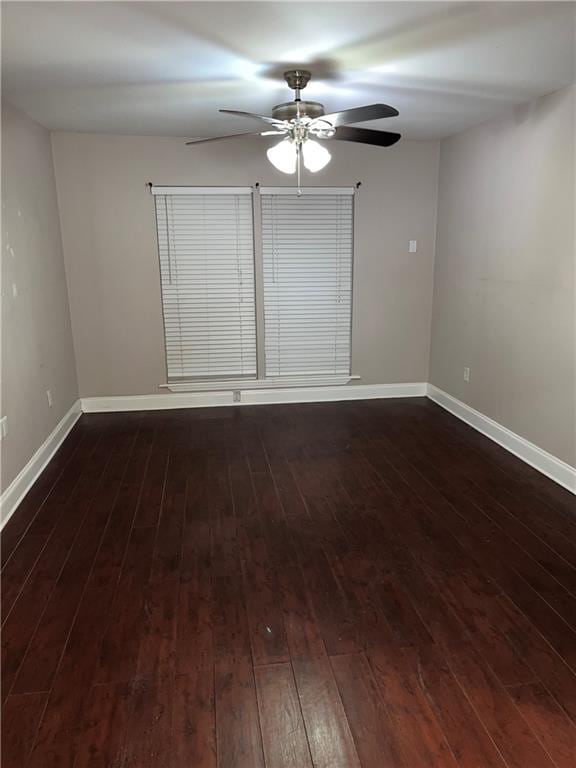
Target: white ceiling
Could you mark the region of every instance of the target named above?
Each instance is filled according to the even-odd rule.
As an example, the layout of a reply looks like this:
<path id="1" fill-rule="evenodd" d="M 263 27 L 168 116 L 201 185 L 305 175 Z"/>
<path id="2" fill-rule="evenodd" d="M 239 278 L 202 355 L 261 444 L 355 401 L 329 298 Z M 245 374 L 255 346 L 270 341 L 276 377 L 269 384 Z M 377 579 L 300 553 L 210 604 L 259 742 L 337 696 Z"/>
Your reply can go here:
<path id="1" fill-rule="evenodd" d="M 370 127 L 398 130 L 411 139 L 450 135 L 540 95 L 554 91 L 574 80 L 574 4 L 570 2 L 285 2 L 2 2 L 2 69 L 4 97 L 42 124 L 56 130 L 205 137 L 257 129 L 258 124 L 218 114 L 218 107 L 269 113 L 273 105 L 293 98 L 281 79 L 281 71 L 293 65 L 309 65 L 314 79 L 305 91 L 305 98 L 322 102 L 328 111 L 377 102 L 389 103 L 401 111 L 397 118 L 371 123 Z"/>

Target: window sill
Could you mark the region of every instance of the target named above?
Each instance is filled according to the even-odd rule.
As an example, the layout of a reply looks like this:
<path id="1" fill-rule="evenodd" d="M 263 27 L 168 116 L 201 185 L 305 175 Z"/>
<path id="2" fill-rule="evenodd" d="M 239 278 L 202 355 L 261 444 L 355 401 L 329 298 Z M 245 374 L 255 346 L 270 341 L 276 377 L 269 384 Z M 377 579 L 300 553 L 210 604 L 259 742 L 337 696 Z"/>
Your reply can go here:
<path id="1" fill-rule="evenodd" d="M 247 379 L 170 383 L 159 386 L 172 392 L 195 392 L 218 391 L 227 391 L 242 390 L 240 391 L 279 389 L 300 387 L 331 386 L 345 385 L 352 381 L 362 379 L 357 375 L 344 375 L 340 376 L 321 376 L 256 379 L 252 380 Z"/>

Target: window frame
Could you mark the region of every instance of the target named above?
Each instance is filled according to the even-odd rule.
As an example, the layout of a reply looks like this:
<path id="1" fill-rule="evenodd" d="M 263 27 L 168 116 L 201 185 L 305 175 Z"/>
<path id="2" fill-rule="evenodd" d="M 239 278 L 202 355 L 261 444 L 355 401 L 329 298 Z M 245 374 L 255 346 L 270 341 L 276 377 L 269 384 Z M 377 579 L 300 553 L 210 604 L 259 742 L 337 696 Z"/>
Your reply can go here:
<path id="1" fill-rule="evenodd" d="M 168 376 L 168 364 L 164 300 L 162 285 L 160 246 L 157 219 L 155 221 L 164 336 L 164 357 L 167 382 L 158 386 L 174 392 L 226 391 L 248 389 L 257 389 L 261 390 L 281 388 L 344 385 L 361 377 L 352 373 L 354 301 L 354 279 L 356 264 L 356 238 L 355 231 L 357 187 L 304 187 L 299 190 L 294 187 L 262 187 L 258 184 L 251 186 L 226 187 L 175 186 L 149 184 L 151 195 L 251 194 L 252 208 L 252 231 L 255 304 L 256 364 L 256 375 L 225 377 L 218 376 L 176 379 Z M 262 194 L 340 195 L 348 194 L 352 197 L 351 227 L 350 310 L 349 351 L 349 374 L 328 374 L 267 377 L 265 343 L 266 334 L 264 300 L 262 213 Z"/>

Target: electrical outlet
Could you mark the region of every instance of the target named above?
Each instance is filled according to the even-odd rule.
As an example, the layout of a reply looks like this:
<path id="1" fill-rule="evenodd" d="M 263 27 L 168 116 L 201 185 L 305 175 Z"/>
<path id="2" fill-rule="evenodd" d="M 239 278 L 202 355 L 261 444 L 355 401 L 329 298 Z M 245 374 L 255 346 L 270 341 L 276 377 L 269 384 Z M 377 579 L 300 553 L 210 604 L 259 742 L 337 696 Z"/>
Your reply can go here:
<path id="1" fill-rule="evenodd" d="M 469 382 L 470 378 L 470 368 L 468 367 L 464 367 L 463 372 L 463 377 L 465 382 Z"/>
<path id="2" fill-rule="evenodd" d="M 46 391 L 46 395 L 49 408 L 50 407 L 52 407 L 53 403 L 53 399 L 52 394 L 50 389 L 47 389 Z"/>
<path id="3" fill-rule="evenodd" d="M 409 253 L 416 253 L 417 251 L 417 240 L 410 240 L 409 243 Z"/>
<path id="4" fill-rule="evenodd" d="M 239 390 L 234 390 L 233 393 L 233 402 L 240 402 L 241 400 L 241 391 Z"/>
<path id="5" fill-rule="evenodd" d="M 8 423 L 7 416 L 6 416 L 0 419 L 0 440 L 4 439 L 8 434 Z"/>

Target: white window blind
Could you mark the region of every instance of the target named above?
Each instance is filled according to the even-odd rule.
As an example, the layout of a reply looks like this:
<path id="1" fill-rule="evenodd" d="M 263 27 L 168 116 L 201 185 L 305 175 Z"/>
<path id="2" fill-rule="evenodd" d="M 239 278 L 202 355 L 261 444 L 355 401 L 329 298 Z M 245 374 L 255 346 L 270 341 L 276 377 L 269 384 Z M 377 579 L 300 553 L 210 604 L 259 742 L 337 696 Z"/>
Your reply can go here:
<path id="1" fill-rule="evenodd" d="M 308 189 L 300 196 L 289 190 L 263 188 L 261 192 L 262 209 L 263 265 L 266 376 L 273 377 L 350 373 L 352 290 L 353 230 L 353 189 Z"/>
<path id="2" fill-rule="evenodd" d="M 174 188 L 152 187 L 155 197 L 166 349 L 168 380 L 173 381 L 201 378 L 252 377 L 256 376 L 256 324 L 252 200 L 250 188 Z"/>

